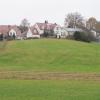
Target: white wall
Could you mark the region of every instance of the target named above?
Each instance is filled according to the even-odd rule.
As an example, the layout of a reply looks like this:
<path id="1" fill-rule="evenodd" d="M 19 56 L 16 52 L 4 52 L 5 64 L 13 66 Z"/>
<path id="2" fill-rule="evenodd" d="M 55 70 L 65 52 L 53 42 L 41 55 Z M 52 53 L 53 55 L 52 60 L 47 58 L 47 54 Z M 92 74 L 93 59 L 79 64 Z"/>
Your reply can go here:
<path id="1" fill-rule="evenodd" d="M 11 29 L 9 32 L 9 36 L 13 36 L 15 33 L 15 37 L 17 33 L 16 32 L 14 29 Z"/>

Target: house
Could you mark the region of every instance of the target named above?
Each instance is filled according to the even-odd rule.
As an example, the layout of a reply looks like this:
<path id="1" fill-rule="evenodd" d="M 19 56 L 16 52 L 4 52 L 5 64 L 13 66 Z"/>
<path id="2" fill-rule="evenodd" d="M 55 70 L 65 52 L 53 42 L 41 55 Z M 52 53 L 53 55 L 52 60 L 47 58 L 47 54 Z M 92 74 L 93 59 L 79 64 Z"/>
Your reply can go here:
<path id="1" fill-rule="evenodd" d="M 33 36 L 33 34 L 30 28 L 29 28 L 26 35 L 27 38 L 32 38 Z"/>
<path id="2" fill-rule="evenodd" d="M 6 38 L 8 35 L 9 30 L 8 25 L 0 25 L 0 34 L 4 35 L 3 36 L 3 38 Z"/>
<path id="3" fill-rule="evenodd" d="M 34 26 L 27 29 L 29 30 L 26 32 L 26 37 L 27 39 L 32 38 L 40 38 L 40 35 Z"/>
<path id="4" fill-rule="evenodd" d="M 68 32 L 68 36 L 73 36 L 75 32 L 82 32 L 83 30 L 79 28 L 66 28 L 64 29 Z"/>
<path id="5" fill-rule="evenodd" d="M 0 25 L 0 34 L 4 34 L 3 35 L 4 38 L 13 37 L 13 35 L 16 39 L 20 37 L 21 37 L 21 32 L 17 26 L 16 25 L 10 26 L 12 25 Z"/>
<path id="6" fill-rule="evenodd" d="M 34 26 L 34 27 L 38 33 L 38 34 L 43 35 L 44 31 L 45 24 L 43 23 L 36 23 Z"/>
<path id="7" fill-rule="evenodd" d="M 54 30 L 54 34 L 55 34 L 57 38 L 67 38 L 68 34 L 68 33 L 65 29 L 65 28 L 60 26 L 56 26 Z"/>
<path id="8" fill-rule="evenodd" d="M 73 37 L 74 33 L 77 31 L 78 32 L 82 32 L 82 29 L 78 28 L 69 28 L 58 26 L 56 26 L 55 29 L 55 31 L 54 31 L 57 36 L 57 38 L 64 38 Z"/>
<path id="9" fill-rule="evenodd" d="M 98 33 L 96 32 L 98 31 L 92 30 L 91 31 L 92 35 L 96 38 Z"/>
<path id="10" fill-rule="evenodd" d="M 33 25 L 30 29 L 31 33 L 32 31 L 33 38 L 40 38 L 40 35 L 37 30 Z"/>
<path id="11" fill-rule="evenodd" d="M 21 31 L 18 26 L 14 25 L 10 26 L 12 25 L 1 25 L 0 28 L 0 35 L 4 34 L 3 35 L 3 38 L 7 38 L 8 40 L 15 39 L 19 39 L 19 40 L 31 38 L 40 38 L 40 34 L 38 33 L 37 28 L 33 27 L 35 26 L 29 27 L 26 31 L 25 30 L 22 34 Z"/>
<path id="12" fill-rule="evenodd" d="M 95 42 L 100 42 L 100 30 L 91 30 L 92 36 L 95 38 L 93 39 L 97 41 Z"/>
<path id="13" fill-rule="evenodd" d="M 28 29 L 25 29 L 27 30 L 22 33 L 22 37 L 23 39 L 27 39 L 40 38 L 40 35 L 37 30 L 34 26 L 29 27 Z"/>
<path id="14" fill-rule="evenodd" d="M 95 27 L 96 34 L 97 38 L 97 39 L 100 43 L 100 22 L 98 22 Z"/>
<path id="15" fill-rule="evenodd" d="M 8 33 L 10 37 L 15 37 L 17 39 L 22 39 L 22 34 L 19 28 L 17 28 L 19 27 L 15 25 L 13 26 L 9 26 L 9 32 Z"/>
<path id="16" fill-rule="evenodd" d="M 39 34 L 42 36 L 44 34 L 45 30 L 49 32 L 47 33 L 52 33 L 53 35 L 54 30 L 57 25 L 56 23 L 52 24 L 54 23 L 48 23 L 48 21 L 45 21 L 45 23 L 36 23 L 34 26 L 35 29 L 38 33 Z"/>

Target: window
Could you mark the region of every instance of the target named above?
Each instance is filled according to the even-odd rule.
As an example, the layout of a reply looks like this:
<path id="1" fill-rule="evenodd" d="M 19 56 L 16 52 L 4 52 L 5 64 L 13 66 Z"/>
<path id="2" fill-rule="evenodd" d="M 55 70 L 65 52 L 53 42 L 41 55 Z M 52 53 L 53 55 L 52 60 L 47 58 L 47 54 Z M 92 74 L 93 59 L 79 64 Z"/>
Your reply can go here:
<path id="1" fill-rule="evenodd" d="M 11 37 L 13 35 L 11 31 L 10 34 Z"/>
<path id="2" fill-rule="evenodd" d="M 14 31 L 13 34 L 14 35 L 16 35 Z"/>
<path id="3" fill-rule="evenodd" d="M 35 31 L 34 29 L 34 33 L 37 33 L 36 29 Z"/>

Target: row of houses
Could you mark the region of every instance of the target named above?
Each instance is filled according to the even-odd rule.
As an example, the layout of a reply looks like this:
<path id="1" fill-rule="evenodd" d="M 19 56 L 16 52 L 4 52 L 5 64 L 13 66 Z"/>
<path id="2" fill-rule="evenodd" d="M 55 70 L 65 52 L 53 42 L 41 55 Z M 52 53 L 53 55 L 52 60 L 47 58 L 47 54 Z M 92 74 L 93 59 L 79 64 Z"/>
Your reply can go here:
<path id="1" fill-rule="evenodd" d="M 53 32 L 53 35 L 57 37 L 58 38 L 66 38 L 70 36 L 73 36 L 76 31 L 82 31 L 82 29 L 76 28 L 68 28 L 62 27 L 59 25 L 55 23 L 49 23 L 46 21 L 43 23 L 37 23 L 34 25 L 30 27 L 28 27 L 28 29 L 22 33 L 19 27 L 15 25 L 0 25 L 0 35 L 4 34 L 3 35 L 3 38 L 12 37 L 15 39 L 21 39 L 19 40 L 23 39 L 36 38 L 41 38 L 41 36 L 43 36 L 45 30 Z"/>
<path id="2" fill-rule="evenodd" d="M 3 38 L 10 37 L 15 37 L 16 39 L 20 39 L 35 38 L 40 38 L 44 33 L 44 31 L 45 29 L 49 31 L 49 30 L 53 30 L 54 31 L 58 25 L 57 24 L 47 23 L 36 23 L 36 24 L 32 26 L 27 28 L 28 29 L 23 32 L 21 32 L 20 28 L 18 26 L 14 25 L 0 25 L 0 35 L 3 35 Z"/>

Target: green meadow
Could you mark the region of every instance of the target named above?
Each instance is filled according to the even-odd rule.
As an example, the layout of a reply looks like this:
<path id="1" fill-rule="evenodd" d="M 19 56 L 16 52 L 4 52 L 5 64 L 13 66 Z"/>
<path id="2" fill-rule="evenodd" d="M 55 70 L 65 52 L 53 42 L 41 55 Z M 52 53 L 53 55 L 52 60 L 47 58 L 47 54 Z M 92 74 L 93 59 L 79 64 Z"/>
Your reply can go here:
<path id="1" fill-rule="evenodd" d="M 38 39 L 34 40 L 13 41 L 5 42 L 0 42 L 0 100 L 100 100 L 100 44 L 94 43 L 87 43 L 76 41 L 68 40 L 46 39 Z"/>
<path id="2" fill-rule="evenodd" d="M 51 81 L 48 80 L 42 81 L 43 80 L 39 81 L 25 80 L 21 81 L 23 80 L 0 80 L 0 100 L 100 100 L 100 82 L 86 81 L 56 81 L 58 80 L 54 81 L 55 80 Z"/>
<path id="3" fill-rule="evenodd" d="M 8 70 L 27 71 L 25 70 L 32 71 L 47 71 L 52 72 L 50 71 L 63 72 L 98 72 L 99 74 L 100 68 L 100 45 L 95 43 L 88 43 L 78 42 L 69 40 L 65 40 L 47 39 L 38 39 L 40 40 L 35 40 L 17 41 L 13 41 L 7 42 L 5 47 L 4 48 L 0 50 L 0 70 Z"/>

